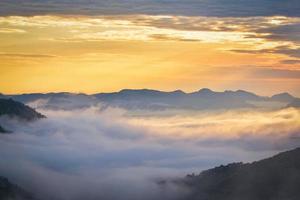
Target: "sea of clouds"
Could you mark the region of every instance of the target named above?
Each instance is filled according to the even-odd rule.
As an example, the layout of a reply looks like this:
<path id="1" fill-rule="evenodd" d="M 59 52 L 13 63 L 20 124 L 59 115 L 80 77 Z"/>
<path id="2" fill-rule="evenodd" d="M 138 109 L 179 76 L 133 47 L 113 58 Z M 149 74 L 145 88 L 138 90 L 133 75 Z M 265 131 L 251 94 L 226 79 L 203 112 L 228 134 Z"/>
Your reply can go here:
<path id="1" fill-rule="evenodd" d="M 34 194 L 41 199 L 73 200 L 80 199 L 107 199 L 114 200 L 122 199 L 126 200 L 153 199 L 174 199 L 182 197 L 188 192 L 183 188 L 170 185 L 162 187 L 158 182 L 164 179 L 178 177 L 183 177 L 188 173 L 198 173 L 202 170 L 222 164 L 241 161 L 249 162 L 271 156 L 279 152 L 297 147 L 300 140 L 300 110 L 292 108 L 268 111 L 255 110 L 215 111 L 207 112 L 189 111 L 181 111 L 173 113 L 149 113 L 143 110 L 143 115 L 116 108 L 101 109 L 101 106 L 66 111 L 58 110 L 38 110 L 48 117 L 31 123 L 21 122 L 4 118 L 0 119 L 7 129 L 14 130 L 12 134 L 0 134 L 0 170 L 1 174 Z"/>

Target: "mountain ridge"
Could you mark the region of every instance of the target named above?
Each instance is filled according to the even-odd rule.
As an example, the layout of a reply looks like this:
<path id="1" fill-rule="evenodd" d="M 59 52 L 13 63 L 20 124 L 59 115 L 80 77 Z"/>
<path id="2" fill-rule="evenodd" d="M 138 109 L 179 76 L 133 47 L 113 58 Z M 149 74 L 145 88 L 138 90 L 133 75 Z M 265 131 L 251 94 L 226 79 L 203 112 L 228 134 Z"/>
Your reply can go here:
<path id="1" fill-rule="evenodd" d="M 7 99 L 1 99 L 0 97 L 0 116 L 7 116 L 10 118 L 18 118 L 19 120 L 28 121 L 33 121 L 38 119 L 45 118 L 45 116 L 28 106 L 23 104 L 23 103 L 15 101 L 12 99 L 11 98 Z M 0 133 L 9 133 L 12 131 L 7 130 L 2 126 L 0 124 Z"/>
<path id="2" fill-rule="evenodd" d="M 45 116 L 37 112 L 33 109 L 28 106 L 27 106 L 20 102 L 14 100 L 10 98 L 8 99 L 0 99 L 0 116 L 5 115 L 9 116 L 10 117 L 17 117 L 20 119 L 30 121 L 41 118 L 45 118 Z"/>
<path id="3" fill-rule="evenodd" d="M 3 200 L 35 200 L 35 199 L 32 194 L 26 191 L 20 187 L 16 185 L 11 183 L 7 178 L 0 176 L 0 199 Z"/>
<path id="4" fill-rule="evenodd" d="M 188 175 L 183 178 L 170 181 L 172 183 L 190 190 L 190 192 L 188 196 L 183 199 L 188 200 L 268 200 L 278 200 L 282 199 L 289 200 L 296 200 L 300 198 L 300 191 L 298 187 L 300 184 L 300 147 L 292 150 L 283 152 L 269 158 L 268 158 L 250 163 L 232 163 L 224 166 L 224 165 L 203 171 L 198 175 Z M 169 182 L 161 182 L 161 184 L 166 184 Z"/>
<path id="5" fill-rule="evenodd" d="M 27 93 L 11 94 L 0 93 L 0 96 L 10 97 L 11 96 L 31 95 L 37 95 L 35 96 L 42 95 L 79 95 L 94 96 L 100 94 L 109 94 L 120 93 L 130 91 L 136 92 L 139 91 L 149 91 L 165 93 L 171 93 L 178 92 L 186 94 L 192 94 L 194 93 L 208 91 L 216 93 L 224 93 L 228 92 L 237 93 L 242 93 L 240 92 L 252 94 L 262 97 L 267 97 L 271 98 L 276 96 L 279 95 L 287 95 L 291 97 L 298 98 L 287 92 L 284 92 L 276 93 L 270 96 L 264 96 L 256 94 L 256 93 L 241 89 L 233 90 L 215 91 L 209 88 L 202 88 L 198 90 L 190 92 L 186 92 L 182 90 L 179 89 L 175 90 L 166 91 L 154 89 L 144 88 L 136 89 L 126 88 L 118 91 L 108 92 L 99 92 L 88 94 L 81 92 L 44 92 L 46 93 L 40 92 Z"/>
<path id="6" fill-rule="evenodd" d="M 117 92 L 105 93 L 99 93 L 91 94 L 62 92 L 54 93 L 38 93 L 14 95 L 3 95 L 7 98 L 11 98 L 26 104 L 39 100 L 45 100 L 44 105 L 39 105 L 43 108 L 58 109 L 74 109 L 92 106 L 100 103 L 105 106 L 119 107 L 131 110 L 140 109 L 159 110 L 170 109 L 181 109 L 204 110 L 247 108 L 255 108 L 261 106 L 255 102 L 262 102 L 269 103 L 276 102 L 280 103 L 281 107 L 285 107 L 297 98 L 287 93 L 276 94 L 270 97 L 260 96 L 254 93 L 243 90 L 226 90 L 222 92 L 217 92 L 207 88 L 203 88 L 197 91 L 188 93 L 180 90 L 168 91 L 163 91 L 151 89 L 147 89 L 123 89 Z"/>

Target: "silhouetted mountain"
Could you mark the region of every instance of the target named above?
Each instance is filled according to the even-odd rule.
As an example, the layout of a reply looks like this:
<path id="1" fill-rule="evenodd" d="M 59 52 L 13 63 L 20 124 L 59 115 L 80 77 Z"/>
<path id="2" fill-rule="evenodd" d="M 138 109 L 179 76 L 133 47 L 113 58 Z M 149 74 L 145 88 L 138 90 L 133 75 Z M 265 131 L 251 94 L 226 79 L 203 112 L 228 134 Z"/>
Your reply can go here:
<path id="1" fill-rule="evenodd" d="M 171 92 L 165 92 L 153 90 L 144 89 L 140 90 L 121 90 L 120 92 L 110 93 L 100 93 L 95 95 L 101 102 L 105 102 L 111 106 L 118 106 L 127 108 L 131 109 L 135 108 L 140 109 L 161 109 L 166 108 L 189 109 L 218 109 L 241 108 L 251 108 L 255 106 L 247 102 L 249 100 L 263 100 L 263 98 L 258 96 L 254 94 L 239 90 L 237 91 L 215 92 L 209 89 L 205 88 L 196 92 L 190 93 L 185 93 L 179 90 Z"/>
<path id="2" fill-rule="evenodd" d="M 5 97 L 10 98 L 11 98 L 17 101 L 19 101 L 25 104 L 28 104 L 33 103 L 35 108 L 57 109 L 66 110 L 82 108 L 91 106 L 96 104 L 100 102 L 93 96 L 91 95 L 81 94 L 83 93 L 77 94 L 65 92 L 61 92 L 59 93 L 45 93 L 47 94 L 39 93 L 27 94 L 13 95 L 9 95 Z"/>
<path id="3" fill-rule="evenodd" d="M 1 126 L 0 127 L 0 133 L 8 133 L 11 132 L 5 129 Z"/>
<path id="4" fill-rule="evenodd" d="M 94 96 L 103 103 L 104 103 L 110 106 L 114 106 L 123 107 L 129 109 L 162 109 L 166 108 L 185 109 L 224 109 L 247 108 L 252 108 L 257 107 L 256 102 L 263 102 L 268 103 L 272 102 L 277 101 L 276 98 L 265 97 L 259 96 L 253 93 L 241 90 L 233 91 L 228 90 L 223 92 L 216 92 L 211 90 L 207 88 L 204 88 L 196 92 L 189 93 L 185 93 L 179 90 L 171 92 L 166 92 L 154 90 L 145 89 L 137 90 L 131 90 L 127 89 L 112 93 L 103 93 L 95 94 Z M 282 100 L 278 101 L 282 103 Z"/>
<path id="5" fill-rule="evenodd" d="M 178 97 L 183 96 L 187 93 L 182 92 L 181 90 L 177 90 L 172 92 L 166 92 L 154 90 L 146 89 L 135 90 L 131 89 L 124 89 L 118 92 L 108 93 L 100 93 L 93 95 L 95 96 L 99 99 L 107 101 L 108 100 L 117 100 L 115 99 L 124 100 L 136 100 L 136 98 L 159 98 L 174 97 Z"/>
<path id="6" fill-rule="evenodd" d="M 300 184 L 300 148 L 297 149 L 281 153 L 273 157 L 256 162 L 246 164 L 240 163 L 235 163 L 224 166 L 223 165 L 215 168 L 204 171 L 198 175 L 189 175 L 182 179 L 172 181 L 179 186 L 185 187 L 190 190 L 190 194 L 183 199 L 188 200 L 296 200 L 300 199 L 300 192 L 299 188 Z M 161 182 L 161 184 L 166 184 L 166 182 Z"/>
<path id="7" fill-rule="evenodd" d="M 45 116 L 37 112 L 33 109 L 28 106 L 27 106 L 22 103 L 15 101 L 11 99 L 0 99 L 0 116 L 6 116 L 14 118 L 16 118 L 27 121 L 30 121 L 42 118 L 46 117 Z M 0 133 L 9 133 L 12 132 L 4 128 L 0 125 Z"/>
<path id="8" fill-rule="evenodd" d="M 290 103 L 291 102 L 296 98 L 294 97 L 288 93 L 281 93 L 279 94 L 273 95 L 271 98 L 272 100 L 277 101 Z"/>
<path id="9" fill-rule="evenodd" d="M 28 94 L 12 95 L 7 95 L 8 98 L 11 98 L 15 100 L 16 101 L 18 101 L 26 104 L 26 103 L 37 100 L 38 99 L 43 99 L 45 96 L 45 94 L 41 93 L 30 93 L 32 94 Z M 49 94 L 51 94 L 50 92 Z"/>
<path id="10" fill-rule="evenodd" d="M 125 89 L 118 92 L 110 93 L 100 93 L 94 95 L 98 100 L 106 105 L 117 107 L 122 107 L 128 109 L 150 109 L 152 110 L 170 108 L 175 108 L 179 106 L 187 106 L 184 104 L 184 100 L 187 94 L 179 90 L 171 92 L 166 92 L 154 90 L 145 89 L 137 90 Z"/>
<path id="11" fill-rule="evenodd" d="M 34 200 L 35 198 L 29 193 L 18 186 L 13 184 L 8 181 L 8 179 L 0 176 L 0 199 L 3 200 Z"/>
<path id="12" fill-rule="evenodd" d="M 100 93 L 92 95 L 67 93 L 66 92 L 58 93 L 49 93 L 45 94 L 37 93 L 32 94 L 10 95 L 5 97 L 12 98 L 15 100 L 20 101 L 26 104 L 35 102 L 35 107 L 39 108 L 62 109 L 75 109 L 97 105 L 99 102 L 105 107 L 109 106 L 116 107 L 121 107 L 127 109 L 147 109 L 151 110 L 174 109 L 194 109 L 198 110 L 223 109 L 247 108 L 262 107 L 268 104 L 270 105 L 266 107 L 271 107 L 273 102 L 280 102 L 280 105 L 277 105 L 278 108 L 283 107 L 295 99 L 295 98 L 287 93 L 278 94 L 271 97 L 265 97 L 259 96 L 253 93 L 241 90 L 233 91 L 227 90 L 223 92 L 216 92 L 206 88 L 204 88 L 198 91 L 190 93 L 186 93 L 180 90 L 168 92 L 146 89 L 124 89 L 118 92 L 106 93 Z M 43 101 L 34 102 L 38 100 L 42 100 Z"/>
<path id="13" fill-rule="evenodd" d="M 0 116 L 5 115 L 9 116 L 10 117 L 16 117 L 20 119 L 29 121 L 41 118 L 44 118 L 45 116 L 37 112 L 33 109 L 28 106 L 27 106 L 22 103 L 15 101 L 11 99 L 0 99 Z"/>
<path id="14" fill-rule="evenodd" d="M 241 90 L 234 91 L 228 90 L 227 90 L 223 92 L 215 92 L 207 88 L 204 88 L 196 92 L 191 93 L 191 95 L 204 98 L 233 98 L 243 100 L 262 100 L 263 98 L 253 93 L 248 92 Z"/>
<path id="15" fill-rule="evenodd" d="M 294 108 L 300 107 L 300 99 L 298 98 L 295 99 L 290 103 L 286 106 L 288 107 L 296 107 Z"/>

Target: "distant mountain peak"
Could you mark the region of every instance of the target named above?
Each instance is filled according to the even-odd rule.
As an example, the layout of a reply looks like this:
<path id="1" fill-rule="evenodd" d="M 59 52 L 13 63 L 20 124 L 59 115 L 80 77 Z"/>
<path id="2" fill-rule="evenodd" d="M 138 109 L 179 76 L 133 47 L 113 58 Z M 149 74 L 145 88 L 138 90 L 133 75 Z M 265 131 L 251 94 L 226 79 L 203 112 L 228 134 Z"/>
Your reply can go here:
<path id="1" fill-rule="evenodd" d="M 287 92 L 283 92 L 283 93 L 276 94 L 271 97 L 289 97 L 294 98 L 292 95 Z"/>
<path id="2" fill-rule="evenodd" d="M 271 97 L 271 99 L 275 101 L 286 102 L 290 103 L 291 102 L 296 98 L 290 94 L 286 92 L 284 92 L 282 93 L 276 94 Z"/>
<path id="3" fill-rule="evenodd" d="M 243 90 L 239 90 L 241 89 L 237 90 L 234 92 L 239 93 L 251 94 L 255 94 L 254 93 Z"/>
<path id="4" fill-rule="evenodd" d="M 295 99 L 291 101 L 286 107 L 290 107 L 299 108 L 300 106 L 300 99 L 298 98 L 293 98 Z"/>
<path id="5" fill-rule="evenodd" d="M 215 92 L 208 88 L 203 88 L 199 90 L 198 93 L 213 93 Z"/>
<path id="6" fill-rule="evenodd" d="M 161 92 L 157 90 L 142 88 L 144 89 L 123 89 L 118 92 L 121 93 L 129 93 L 144 92 Z"/>
<path id="7" fill-rule="evenodd" d="M 181 90 L 176 90 L 170 93 L 183 94 L 187 94 Z"/>

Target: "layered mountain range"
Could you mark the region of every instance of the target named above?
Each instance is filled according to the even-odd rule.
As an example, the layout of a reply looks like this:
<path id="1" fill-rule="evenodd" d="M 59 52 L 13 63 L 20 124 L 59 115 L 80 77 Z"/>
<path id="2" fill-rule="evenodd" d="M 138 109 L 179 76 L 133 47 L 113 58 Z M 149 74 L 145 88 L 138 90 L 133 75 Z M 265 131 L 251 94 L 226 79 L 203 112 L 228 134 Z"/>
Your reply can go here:
<path id="1" fill-rule="evenodd" d="M 287 93 L 282 93 L 271 96 L 273 97 L 260 96 L 253 93 L 242 90 L 232 91 L 228 90 L 223 92 L 216 92 L 206 88 L 190 93 L 186 93 L 180 90 L 168 92 L 146 89 L 140 89 L 136 90 L 128 89 L 124 89 L 118 92 L 106 93 L 100 93 L 89 95 L 80 93 L 80 94 L 61 92 L 63 93 L 37 93 L 13 95 L 0 95 L 3 98 L 11 98 L 26 104 L 31 104 L 36 108 L 65 109 L 72 109 L 92 106 L 100 103 L 104 106 L 119 107 L 131 110 L 140 109 L 154 110 L 173 109 L 211 110 L 222 109 L 253 108 L 281 108 L 289 106 L 292 107 L 299 107 L 299 99 Z"/>

